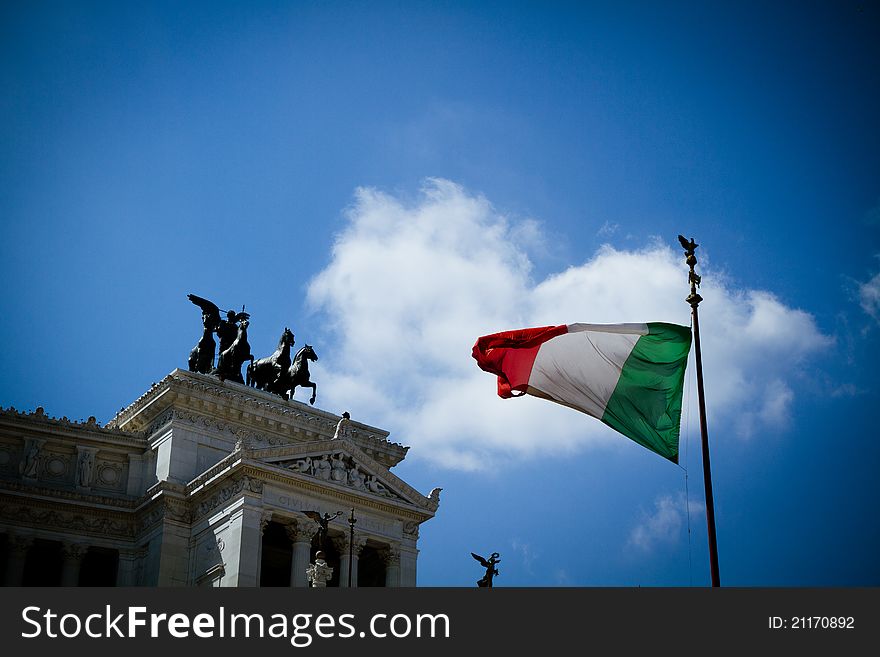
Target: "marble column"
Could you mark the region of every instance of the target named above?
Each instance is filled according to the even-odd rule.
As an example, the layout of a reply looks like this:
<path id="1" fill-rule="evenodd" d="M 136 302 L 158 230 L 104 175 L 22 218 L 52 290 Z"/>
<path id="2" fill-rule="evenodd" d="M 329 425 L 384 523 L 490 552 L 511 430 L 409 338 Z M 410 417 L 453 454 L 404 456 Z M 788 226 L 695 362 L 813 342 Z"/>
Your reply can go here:
<path id="1" fill-rule="evenodd" d="M 80 569 L 83 559 L 88 549 L 86 545 L 65 540 L 62 544 L 62 553 L 63 557 L 61 579 L 61 586 L 70 587 L 78 586 L 79 581 Z"/>
<path id="2" fill-rule="evenodd" d="M 318 525 L 310 520 L 297 520 L 286 528 L 288 535 L 292 541 L 293 549 L 290 582 L 290 587 L 309 587 L 306 571 L 310 564 L 311 541 L 318 530 Z"/>
<path id="3" fill-rule="evenodd" d="M 260 587 L 262 566 L 262 556 L 263 536 L 268 525 L 272 520 L 273 515 L 272 512 L 265 511 L 261 513 L 259 521 L 259 539 L 257 547 L 257 559 L 256 582 L 255 586 Z"/>
<path id="4" fill-rule="evenodd" d="M 24 569 L 27 553 L 33 543 L 33 537 L 9 533 L 7 542 L 8 552 L 7 565 L 5 575 L 5 586 L 21 586 L 23 579 Z"/>
<path id="5" fill-rule="evenodd" d="M 118 551 L 118 559 L 116 585 L 120 587 L 135 586 L 138 584 L 138 563 L 139 555 L 137 550 L 123 549 Z"/>
<path id="6" fill-rule="evenodd" d="M 339 553 L 340 557 L 340 573 L 339 586 L 346 589 L 349 585 L 349 571 L 351 574 L 351 587 L 357 587 L 358 571 L 358 558 L 366 542 L 366 537 L 355 533 L 353 546 L 351 543 L 349 534 L 333 539 L 334 545 Z"/>
<path id="7" fill-rule="evenodd" d="M 399 544 L 390 544 L 382 553 L 382 557 L 384 562 L 386 571 L 385 576 L 385 587 L 390 588 L 400 587 L 401 583 L 400 559 L 401 557 Z"/>

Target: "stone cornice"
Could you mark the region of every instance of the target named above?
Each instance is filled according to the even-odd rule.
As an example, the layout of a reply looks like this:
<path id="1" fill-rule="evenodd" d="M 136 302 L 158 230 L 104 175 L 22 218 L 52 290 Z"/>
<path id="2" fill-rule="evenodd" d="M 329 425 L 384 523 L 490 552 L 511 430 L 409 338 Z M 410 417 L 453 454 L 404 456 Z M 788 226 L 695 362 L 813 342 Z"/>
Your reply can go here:
<path id="1" fill-rule="evenodd" d="M 35 412 L 22 412 L 12 408 L 0 409 L 0 426 L 19 432 L 31 432 L 57 439 L 70 438 L 81 444 L 85 441 L 108 447 L 145 449 L 146 441 L 140 433 L 121 430 L 113 427 L 103 427 L 91 418 L 85 422 L 72 421 L 65 417 L 56 418 L 46 415 L 40 407 Z"/>
<path id="2" fill-rule="evenodd" d="M 83 492 L 67 488 L 41 486 L 14 480 L 3 480 L 2 494 L 8 494 L 26 500 L 40 500 L 55 504 L 68 504 L 80 505 L 88 509 L 105 508 L 126 511 L 134 510 L 142 503 L 142 499 L 136 499 L 121 496 L 115 497 Z"/>
<path id="3" fill-rule="evenodd" d="M 108 423 L 107 427 L 139 432 L 158 429 L 157 422 L 164 419 L 163 413 L 171 407 L 229 425 L 236 425 L 246 432 L 269 436 L 266 443 L 290 443 L 332 437 L 340 417 L 296 401 L 285 401 L 274 395 L 229 381 L 221 381 L 213 376 L 178 370 L 172 372 L 133 403 L 121 411 Z M 353 441 L 364 451 L 388 467 L 393 467 L 405 457 L 408 447 L 388 441 L 388 432 L 368 425 L 352 421 Z M 279 440 L 272 440 L 271 435 L 277 436 Z"/>

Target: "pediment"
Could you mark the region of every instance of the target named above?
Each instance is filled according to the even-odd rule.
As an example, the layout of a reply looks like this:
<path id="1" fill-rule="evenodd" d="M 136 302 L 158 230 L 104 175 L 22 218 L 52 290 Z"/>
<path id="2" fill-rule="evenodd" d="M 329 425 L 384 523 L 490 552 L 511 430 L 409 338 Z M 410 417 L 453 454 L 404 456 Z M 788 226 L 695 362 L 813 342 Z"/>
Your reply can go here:
<path id="1" fill-rule="evenodd" d="M 250 450 L 250 457 L 261 462 L 284 469 L 296 476 L 305 477 L 333 486 L 337 486 L 380 498 L 422 506 L 428 506 L 427 499 L 348 440 L 323 440 L 299 444 Z"/>

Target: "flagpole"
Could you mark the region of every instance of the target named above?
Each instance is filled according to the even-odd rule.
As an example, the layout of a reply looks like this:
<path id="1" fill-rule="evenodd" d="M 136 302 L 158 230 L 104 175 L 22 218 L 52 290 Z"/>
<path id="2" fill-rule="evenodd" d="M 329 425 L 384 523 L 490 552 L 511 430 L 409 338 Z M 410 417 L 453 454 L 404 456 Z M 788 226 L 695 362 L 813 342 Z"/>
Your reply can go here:
<path id="1" fill-rule="evenodd" d="M 714 501 L 712 487 L 704 391 L 698 311 L 698 305 L 703 300 L 696 290 L 700 283 L 701 277 L 695 273 L 694 268 L 697 262 L 694 252 L 698 245 L 691 238 L 689 242 L 679 235 L 679 239 L 685 251 L 686 261 L 690 268 L 689 274 L 690 294 L 685 300 L 691 305 L 692 311 L 697 382 L 699 404 L 703 470 L 705 490 L 710 566 L 712 587 L 720 587 L 720 581 L 714 511 Z"/>

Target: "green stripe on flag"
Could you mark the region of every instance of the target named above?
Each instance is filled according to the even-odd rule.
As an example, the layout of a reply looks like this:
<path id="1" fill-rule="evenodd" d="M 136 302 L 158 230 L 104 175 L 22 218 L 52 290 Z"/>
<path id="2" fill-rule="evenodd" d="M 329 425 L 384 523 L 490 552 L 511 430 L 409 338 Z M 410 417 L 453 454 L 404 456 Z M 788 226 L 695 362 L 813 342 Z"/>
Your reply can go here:
<path id="1" fill-rule="evenodd" d="M 684 375 L 691 343 L 691 330 L 687 327 L 663 323 L 648 323 L 649 333 L 639 338 L 623 367 L 620 378 L 601 418 L 603 422 L 636 442 L 670 460 L 677 463 Z"/>

